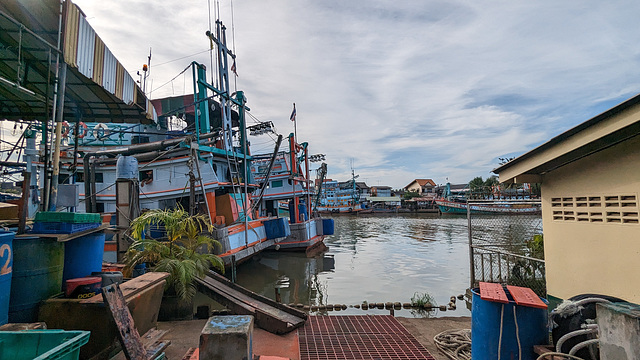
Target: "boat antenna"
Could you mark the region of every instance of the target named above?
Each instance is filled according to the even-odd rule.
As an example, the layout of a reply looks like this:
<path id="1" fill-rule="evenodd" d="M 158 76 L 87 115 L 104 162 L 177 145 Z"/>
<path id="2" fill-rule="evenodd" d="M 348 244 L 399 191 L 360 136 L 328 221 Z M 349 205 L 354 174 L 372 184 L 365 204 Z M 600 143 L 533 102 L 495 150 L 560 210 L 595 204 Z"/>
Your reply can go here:
<path id="1" fill-rule="evenodd" d="M 212 32 L 211 10 L 211 0 L 207 0 L 208 8 L 208 23 L 209 27 L 208 29 L 211 34 Z M 209 51 L 210 57 L 210 68 L 213 69 L 213 52 L 214 44 L 213 39 L 210 38 L 210 47 Z M 211 84 L 215 84 L 214 78 L 215 74 L 215 71 L 211 71 Z"/>
<path id="2" fill-rule="evenodd" d="M 232 45 L 233 53 L 236 54 L 236 49 L 235 44 L 236 46 L 235 37 L 235 32 L 234 15 L 234 11 L 233 0 L 230 1 L 231 11 L 231 19 L 232 41 Z M 235 76 L 234 77 L 234 90 L 238 91 L 237 90 L 237 74 L 236 61 L 234 57 L 233 69 L 232 69 Z"/>
<path id="3" fill-rule="evenodd" d="M 150 65 L 152 54 L 152 48 L 150 47 L 149 55 L 147 64 L 144 64 L 143 67 L 144 76 L 143 77 L 143 92 L 147 97 L 146 88 L 146 83 L 147 79 L 150 74 Z"/>

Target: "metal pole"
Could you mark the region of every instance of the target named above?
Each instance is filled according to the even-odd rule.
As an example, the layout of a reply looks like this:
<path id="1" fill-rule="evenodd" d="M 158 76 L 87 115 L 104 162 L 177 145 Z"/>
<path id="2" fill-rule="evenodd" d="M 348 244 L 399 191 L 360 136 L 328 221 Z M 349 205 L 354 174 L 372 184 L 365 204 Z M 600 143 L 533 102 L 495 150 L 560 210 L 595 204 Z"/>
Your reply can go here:
<path id="1" fill-rule="evenodd" d="M 468 230 L 468 242 L 469 246 L 470 268 L 470 288 L 473 289 L 475 282 L 475 269 L 473 249 L 472 234 L 471 208 L 471 207 L 467 199 L 467 208 Z"/>
<path id="2" fill-rule="evenodd" d="M 52 182 L 50 191 L 51 193 L 49 207 L 49 211 L 56 211 L 57 194 L 59 178 L 60 162 L 60 149 L 62 138 L 62 123 L 64 108 L 64 103 L 66 84 L 67 65 L 63 62 L 61 65 L 59 80 L 58 103 L 55 119 L 56 129 L 55 128 L 56 135 L 53 162 L 53 167 Z"/>

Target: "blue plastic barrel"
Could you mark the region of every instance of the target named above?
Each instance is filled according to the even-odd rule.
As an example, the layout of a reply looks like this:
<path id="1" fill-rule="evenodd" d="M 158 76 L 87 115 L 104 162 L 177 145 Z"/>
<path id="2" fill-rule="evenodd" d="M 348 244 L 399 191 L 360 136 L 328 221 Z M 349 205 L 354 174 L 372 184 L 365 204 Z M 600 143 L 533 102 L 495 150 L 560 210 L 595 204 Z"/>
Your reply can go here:
<path id="1" fill-rule="evenodd" d="M 332 219 L 322 219 L 323 230 L 322 234 L 325 235 L 333 235 L 334 233 L 334 220 Z"/>
<path id="2" fill-rule="evenodd" d="M 472 360 L 493 360 L 498 359 L 498 347 L 500 346 L 500 359 L 518 359 L 519 349 L 522 355 L 521 360 L 535 360 L 539 356 L 533 352 L 533 345 L 548 344 L 549 332 L 547 325 L 548 314 L 546 309 L 541 309 L 516 305 L 510 296 L 509 292 L 505 290 L 510 301 L 507 305 L 480 299 L 479 289 L 472 289 L 472 355 Z M 516 319 L 518 331 L 516 335 Z M 546 303 L 548 303 L 545 299 L 541 299 Z"/>
<path id="3" fill-rule="evenodd" d="M 100 272 L 102 269 L 102 263 L 104 251 L 105 235 L 103 231 L 87 235 L 65 242 L 64 270 L 63 277 L 63 281 L 70 279 L 86 277 L 90 276 L 94 272 Z"/>
<path id="4" fill-rule="evenodd" d="M 289 225 L 285 218 L 278 218 L 274 219 L 267 220 L 263 222 L 267 239 L 273 239 L 286 237 L 292 234 Z"/>
<path id="5" fill-rule="evenodd" d="M 0 325 L 5 325 L 8 321 L 8 315 L 12 274 L 13 258 L 12 243 L 15 233 L 10 231 L 0 230 Z"/>
<path id="6" fill-rule="evenodd" d="M 13 240 L 13 274 L 11 286 L 8 321 L 12 323 L 35 322 L 38 316 L 39 302 L 61 292 L 62 288 L 62 277 L 64 262 L 64 245 L 54 239 L 35 237 L 20 237 Z"/>
<path id="7" fill-rule="evenodd" d="M 300 203 L 298 207 L 299 211 L 299 214 L 300 222 L 307 221 L 308 219 L 307 208 L 305 204 L 304 203 Z"/>
<path id="8" fill-rule="evenodd" d="M 288 206 L 290 220 L 288 221 L 292 224 L 297 223 L 297 221 L 295 218 L 294 214 L 295 206 L 293 202 L 294 201 L 289 201 Z"/>

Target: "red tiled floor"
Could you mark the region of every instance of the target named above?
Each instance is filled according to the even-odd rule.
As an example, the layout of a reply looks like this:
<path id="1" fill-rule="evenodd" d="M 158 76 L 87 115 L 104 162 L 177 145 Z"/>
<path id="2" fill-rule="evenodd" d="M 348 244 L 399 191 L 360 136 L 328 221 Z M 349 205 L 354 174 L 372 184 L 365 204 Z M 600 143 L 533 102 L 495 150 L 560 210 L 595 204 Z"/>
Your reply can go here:
<path id="1" fill-rule="evenodd" d="M 298 331 L 301 360 L 389 360 L 393 359 L 402 360 L 434 360 L 430 354 L 393 316 L 385 315 L 372 316 L 368 315 L 362 316 L 309 316 L 305 326 Z"/>

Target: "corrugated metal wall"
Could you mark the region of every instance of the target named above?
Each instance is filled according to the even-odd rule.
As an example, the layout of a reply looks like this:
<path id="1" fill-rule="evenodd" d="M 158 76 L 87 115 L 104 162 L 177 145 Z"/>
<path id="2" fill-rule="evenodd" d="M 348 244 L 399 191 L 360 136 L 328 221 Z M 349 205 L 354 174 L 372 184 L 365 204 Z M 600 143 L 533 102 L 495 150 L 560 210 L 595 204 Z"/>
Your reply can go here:
<path id="1" fill-rule="evenodd" d="M 110 50 L 105 45 L 104 56 L 104 60 L 103 77 L 102 86 L 108 91 L 113 94 L 115 94 L 116 76 L 116 68 L 117 60 Z"/>
<path id="2" fill-rule="evenodd" d="M 115 96 L 120 99 L 122 100 L 124 76 L 125 68 L 118 62 L 116 66 L 116 73 Z"/>
<path id="3" fill-rule="evenodd" d="M 77 67 L 76 56 L 77 56 L 78 30 L 80 14 L 79 8 L 74 4 L 67 0 L 66 5 L 65 32 L 64 39 L 64 58 L 66 63 L 75 67 Z"/>
<path id="4" fill-rule="evenodd" d="M 126 104 L 131 105 L 134 103 L 134 96 L 136 84 L 134 80 L 130 75 L 129 73 L 125 72 L 124 76 L 123 91 L 123 95 L 122 99 Z"/>
<path id="5" fill-rule="evenodd" d="M 96 39 L 96 33 L 89 24 L 84 16 L 80 16 L 79 19 L 78 35 L 77 58 L 76 58 L 78 70 L 84 75 L 89 78 L 93 78 L 94 62 L 94 54 Z"/>
<path id="6" fill-rule="evenodd" d="M 105 46 L 103 42 L 96 33 L 95 39 L 94 64 L 94 70 L 92 80 L 98 84 L 102 84 L 104 59 Z"/>

